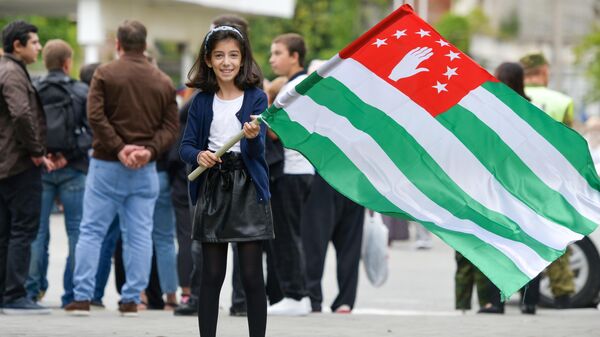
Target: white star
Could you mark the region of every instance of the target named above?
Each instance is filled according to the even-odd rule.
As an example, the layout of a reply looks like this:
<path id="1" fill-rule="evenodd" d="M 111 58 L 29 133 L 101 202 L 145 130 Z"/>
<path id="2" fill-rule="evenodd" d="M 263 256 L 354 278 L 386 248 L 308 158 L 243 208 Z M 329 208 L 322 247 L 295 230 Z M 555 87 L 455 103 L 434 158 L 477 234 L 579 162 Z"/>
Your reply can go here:
<path id="1" fill-rule="evenodd" d="M 396 30 L 396 33 L 392 35 L 396 37 L 396 39 L 400 39 L 400 37 L 408 35 L 406 33 L 406 29 L 402 30 Z"/>
<path id="2" fill-rule="evenodd" d="M 385 39 L 376 39 L 376 43 L 375 41 L 372 45 L 376 45 L 378 49 L 381 45 L 387 45 L 387 41 L 386 43 L 387 38 Z"/>
<path id="3" fill-rule="evenodd" d="M 437 84 L 433 86 L 432 87 L 436 89 L 438 94 L 443 91 L 449 91 L 446 88 L 447 84 L 443 84 L 436 80 Z"/>
<path id="4" fill-rule="evenodd" d="M 447 56 L 451 59 L 449 60 L 452 61 L 457 58 L 460 59 L 459 53 L 456 53 L 452 51 L 450 51 L 449 54 L 444 55 Z"/>
<path id="5" fill-rule="evenodd" d="M 435 41 L 440 44 L 440 47 L 449 46 L 449 43 L 443 40 L 443 39 L 439 39 L 441 40 Z"/>
<path id="6" fill-rule="evenodd" d="M 425 36 L 430 36 L 430 32 L 428 31 L 426 31 L 422 29 L 421 28 L 419 32 L 415 32 L 415 34 L 417 34 L 421 36 L 422 39 Z"/>
<path id="7" fill-rule="evenodd" d="M 453 76 L 457 76 L 458 75 L 456 71 L 457 71 L 458 68 L 451 68 L 447 66 L 447 70 L 443 75 L 447 76 L 448 80 Z"/>

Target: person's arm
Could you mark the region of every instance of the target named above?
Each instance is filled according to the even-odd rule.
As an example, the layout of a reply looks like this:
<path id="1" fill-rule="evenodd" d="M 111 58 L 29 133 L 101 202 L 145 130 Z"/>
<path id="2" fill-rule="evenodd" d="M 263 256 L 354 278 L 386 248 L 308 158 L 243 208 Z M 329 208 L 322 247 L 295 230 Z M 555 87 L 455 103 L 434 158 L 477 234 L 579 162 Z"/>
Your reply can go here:
<path id="1" fill-rule="evenodd" d="M 88 94 L 87 105 L 87 116 L 89 124 L 94 134 L 94 138 L 98 140 L 102 145 L 105 148 L 116 156 L 125 146 L 123 139 L 117 134 L 114 128 L 109 122 L 104 110 L 105 108 L 105 81 L 101 69 L 103 68 L 100 68 L 95 71 Z"/>
<path id="2" fill-rule="evenodd" d="M 568 126 L 571 127 L 573 126 L 574 118 L 574 104 L 572 100 L 571 101 L 567 107 L 563 120 L 563 123 Z"/>
<path id="3" fill-rule="evenodd" d="M 162 122 L 158 130 L 154 134 L 151 142 L 145 146 L 152 152 L 151 160 L 157 159 L 158 155 L 168 150 L 170 146 L 174 143 L 178 135 L 179 117 L 177 105 L 175 88 L 171 86 L 168 103 L 163 116 Z"/>
<path id="4" fill-rule="evenodd" d="M 199 100 L 197 96 L 192 103 L 188 111 L 187 120 L 182 138 L 181 144 L 179 150 L 179 154 L 181 159 L 188 164 L 192 165 L 194 167 L 198 166 L 197 158 L 202 149 L 202 144 L 198 143 L 199 131 L 202 126 L 201 115 L 199 109 Z"/>
<path id="5" fill-rule="evenodd" d="M 19 78 L 15 73 L 8 76 L 6 83 L 2 88 L 2 94 L 6 102 L 14 128 L 14 135 L 18 143 L 22 144 L 27 150 L 31 157 L 38 158 L 44 156 L 45 150 L 45 146 L 40 134 L 37 111 L 34 111 L 30 105 L 28 84 L 24 78 Z"/>
<path id="6" fill-rule="evenodd" d="M 76 123 L 77 123 L 76 128 L 84 128 L 91 133 L 91 130 L 87 118 L 87 96 L 89 91 L 89 87 L 82 82 L 73 82 L 71 88 L 74 95 L 74 112 L 77 118 Z M 82 156 L 87 156 L 87 153 L 78 148 L 74 150 L 64 154 L 64 157 L 67 162 L 71 161 Z"/>
<path id="7" fill-rule="evenodd" d="M 260 125 L 260 131 L 259 136 L 251 139 L 247 139 L 248 145 L 248 153 L 251 158 L 258 158 L 264 155 L 265 147 L 265 139 L 267 130 L 267 126 L 262 122 Z M 259 115 L 267 109 L 267 98 L 264 92 L 260 91 L 259 95 L 255 102 L 251 115 Z"/>

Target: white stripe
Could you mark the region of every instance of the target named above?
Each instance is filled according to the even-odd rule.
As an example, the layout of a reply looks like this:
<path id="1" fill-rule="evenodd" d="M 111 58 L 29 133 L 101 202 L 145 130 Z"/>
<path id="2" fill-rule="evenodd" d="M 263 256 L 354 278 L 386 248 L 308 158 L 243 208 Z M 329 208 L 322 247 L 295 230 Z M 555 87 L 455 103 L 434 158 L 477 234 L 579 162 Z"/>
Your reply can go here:
<path id="1" fill-rule="evenodd" d="M 318 70 L 322 77 L 332 76 L 352 90 L 362 101 L 384 112 L 410 133 L 457 185 L 474 199 L 489 209 L 505 215 L 519 225 L 522 230 L 541 243 L 558 250 L 564 250 L 569 243 L 582 239 L 582 235 L 551 221 L 536 213 L 521 201 L 508 192 L 463 144 L 424 109 L 361 64 L 351 59 L 340 59 L 336 56 Z"/>
<path id="2" fill-rule="evenodd" d="M 495 132 L 547 186 L 557 191 L 574 207 L 585 217 L 596 223 L 600 223 L 600 193 L 591 188 L 588 183 L 563 155 L 506 105 L 483 87 L 475 89 L 461 100 L 460 105 L 470 111 Z"/>
<path id="3" fill-rule="evenodd" d="M 422 221 L 431 222 L 445 229 L 474 235 L 486 243 L 496 248 L 513 261 L 523 273 L 532 278 L 547 266 L 548 262 L 543 259 L 533 250 L 525 244 L 501 237 L 482 228 L 469 220 L 459 219 L 448 211 L 431 200 L 412 184 L 410 180 L 398 169 L 394 163 L 373 139 L 367 134 L 353 127 L 347 119 L 336 114 L 325 107 L 317 104 L 309 96 L 297 96 L 294 104 L 284 107 L 291 120 L 301 124 L 309 133 L 317 133 L 330 139 L 356 166 L 367 178 L 376 190 L 396 206 Z M 292 95 L 298 95 L 295 91 Z"/>

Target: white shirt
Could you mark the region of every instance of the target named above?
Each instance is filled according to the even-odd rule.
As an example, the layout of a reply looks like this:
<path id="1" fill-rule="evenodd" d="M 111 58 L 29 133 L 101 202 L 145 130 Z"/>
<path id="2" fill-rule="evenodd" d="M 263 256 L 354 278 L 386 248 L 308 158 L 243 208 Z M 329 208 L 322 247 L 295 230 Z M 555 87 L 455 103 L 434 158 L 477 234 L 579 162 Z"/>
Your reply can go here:
<path id="1" fill-rule="evenodd" d="M 210 151 L 216 151 L 222 147 L 229 139 L 241 131 L 242 125 L 236 115 L 241 109 L 244 97 L 243 94 L 237 98 L 230 100 L 226 100 L 220 99 L 215 93 L 213 103 L 213 117 L 209 132 L 208 147 Z M 241 152 L 239 141 L 228 151 Z"/>
<path id="2" fill-rule="evenodd" d="M 314 174 L 315 170 L 311 163 L 299 152 L 288 148 L 284 148 L 284 166 L 283 170 L 284 174 Z M 308 76 L 304 74 L 295 78 L 291 81 L 287 83 L 282 88 L 276 98 L 278 98 L 286 92 L 292 89 L 303 80 Z"/>

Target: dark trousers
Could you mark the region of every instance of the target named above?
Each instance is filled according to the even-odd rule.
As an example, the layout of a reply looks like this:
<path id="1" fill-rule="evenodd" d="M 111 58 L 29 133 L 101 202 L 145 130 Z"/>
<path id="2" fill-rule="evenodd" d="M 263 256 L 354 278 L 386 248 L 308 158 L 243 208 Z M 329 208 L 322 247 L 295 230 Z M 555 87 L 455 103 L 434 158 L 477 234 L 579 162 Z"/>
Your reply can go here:
<path id="1" fill-rule="evenodd" d="M 520 291 L 522 298 L 522 302 L 527 305 L 537 305 L 539 301 L 540 293 L 540 283 L 541 275 L 538 275 L 533 279 L 526 285 Z"/>
<path id="2" fill-rule="evenodd" d="M 236 243 L 232 243 L 233 259 L 232 284 L 232 301 L 231 310 L 238 312 L 246 312 L 247 308 L 246 303 L 246 297 L 241 278 L 240 271 L 239 261 Z M 275 270 L 273 255 L 270 244 L 264 244 L 263 248 L 266 254 L 267 271 L 266 288 L 266 294 L 270 305 L 274 304 L 282 300 L 284 296 L 281 289 Z"/>
<path id="3" fill-rule="evenodd" d="M 187 182 L 177 174 L 172 181 L 172 187 L 171 198 L 175 213 L 176 223 L 176 232 L 178 245 L 177 266 L 179 282 L 181 287 L 190 287 L 192 270 L 194 266 L 192 256 L 192 229 L 191 210 L 187 192 Z"/>
<path id="4" fill-rule="evenodd" d="M 305 281 L 305 267 L 306 263 L 301 231 L 301 221 L 312 183 L 313 175 L 294 175 L 284 174 L 271 184 L 271 191 L 272 197 L 271 202 L 275 234 L 275 239 L 270 241 L 272 256 L 278 281 L 284 296 L 299 300 L 307 295 Z"/>
<path id="5" fill-rule="evenodd" d="M 203 257 L 202 252 L 202 243 L 197 240 L 193 240 L 191 247 L 191 254 L 193 262 L 192 270 L 190 275 L 187 276 L 190 278 L 191 296 L 194 300 L 198 300 L 200 295 L 202 272 Z"/>
<path id="6" fill-rule="evenodd" d="M 158 275 L 156 257 L 156 251 L 153 249 L 152 262 L 149 282 L 145 290 L 145 291 L 148 302 L 143 304 L 146 304 L 148 309 L 162 310 L 164 308 L 165 304 L 162 297 L 162 292 Z M 124 267 L 123 259 L 122 240 L 119 238 L 117 242 L 114 256 L 115 266 L 115 283 L 118 294 L 121 294 L 121 290 L 126 281 L 126 275 Z"/>
<path id="7" fill-rule="evenodd" d="M 246 312 L 247 310 L 245 291 L 244 291 L 240 273 L 240 269 L 238 253 L 237 244 L 233 242 L 231 245 L 233 257 L 232 284 L 232 294 L 231 298 L 232 302 L 230 310 L 238 312 Z"/>
<path id="8" fill-rule="evenodd" d="M 37 234 L 39 228 L 40 218 L 42 185 L 40 168 L 32 168 L 13 176 L 0 180 L 0 302 L 9 303 L 19 298 L 26 296 L 24 285 L 27 278 L 30 263 L 31 245 Z"/>
<path id="9" fill-rule="evenodd" d="M 336 251 L 337 265 L 337 278 L 339 292 L 331 307 L 332 311 L 345 304 L 353 308 L 355 302 L 358 283 L 358 276 L 364 217 L 364 208 L 348 199 L 336 191 L 323 180 L 319 175 L 315 175 L 302 222 L 302 235 L 306 257 L 306 269 L 307 287 L 313 310 L 321 310 L 321 304 L 323 300 L 321 282 L 323 274 L 328 243 L 331 239 Z"/>

